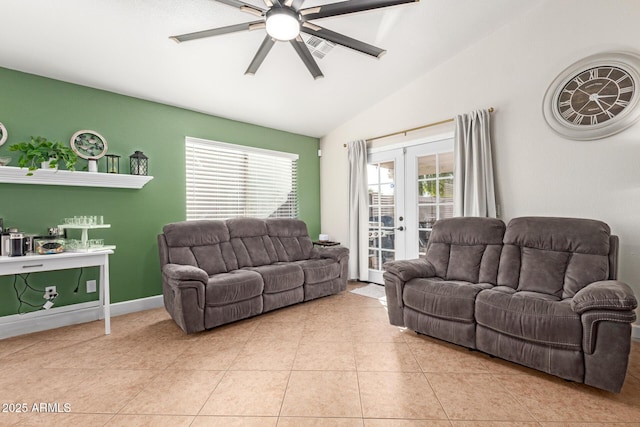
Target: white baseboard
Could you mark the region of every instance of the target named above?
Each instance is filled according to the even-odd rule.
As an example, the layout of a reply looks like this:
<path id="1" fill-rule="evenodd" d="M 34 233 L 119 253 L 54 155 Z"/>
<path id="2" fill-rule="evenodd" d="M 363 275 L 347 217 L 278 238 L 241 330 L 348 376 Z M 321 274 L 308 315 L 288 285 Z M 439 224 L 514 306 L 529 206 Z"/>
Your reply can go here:
<path id="1" fill-rule="evenodd" d="M 636 339 L 640 340 L 640 325 L 636 324 L 632 325 L 632 336 L 635 340 Z"/>
<path id="2" fill-rule="evenodd" d="M 0 339 L 41 331 L 98 320 L 102 318 L 102 309 L 97 300 L 92 302 L 82 303 L 21 314 L 0 317 Z M 145 310 L 162 307 L 163 303 L 162 295 L 111 304 L 111 313 L 112 317 Z"/>
<path id="3" fill-rule="evenodd" d="M 111 316 L 116 316 L 152 309 L 164 307 L 163 297 L 161 294 L 156 296 L 148 297 L 111 304 Z"/>

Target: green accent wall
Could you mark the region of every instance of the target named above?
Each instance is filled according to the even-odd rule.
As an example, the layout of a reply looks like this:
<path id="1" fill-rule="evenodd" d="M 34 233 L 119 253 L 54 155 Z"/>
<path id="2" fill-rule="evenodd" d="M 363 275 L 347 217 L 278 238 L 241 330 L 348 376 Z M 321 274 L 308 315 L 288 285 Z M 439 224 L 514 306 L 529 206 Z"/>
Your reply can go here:
<path id="1" fill-rule="evenodd" d="M 89 231 L 89 238 L 104 238 L 106 244 L 116 244 L 117 249 L 110 259 L 111 297 L 113 303 L 162 294 L 156 237 L 166 223 L 185 220 L 185 166 L 184 139 L 188 136 L 299 154 L 298 179 L 300 218 L 306 222 L 312 239 L 320 232 L 319 139 L 199 113 L 192 111 L 6 69 L 0 67 L 0 121 L 7 127 L 9 139 L 0 149 L 0 156 L 12 156 L 11 166 L 16 166 L 18 154 L 8 151 L 9 144 L 28 140 L 33 135 L 67 143 L 77 130 L 93 130 L 104 136 L 108 143 L 108 153 L 121 155 L 120 173 L 129 173 L 129 156 L 137 149 L 149 157 L 150 174 L 155 178 L 141 190 L 10 184 L 0 184 L 0 215 L 6 226 L 16 227 L 27 233 L 46 234 L 47 227 L 59 224 L 63 218 L 78 215 L 103 215 L 111 229 Z M 28 279 L 30 285 L 39 288 L 56 284 L 60 295 L 55 304 L 59 306 L 97 299 L 97 293 L 85 294 L 85 281 L 98 278 L 97 268 L 83 270 L 79 293 L 74 293 L 80 270 L 32 274 Z M 0 278 L 0 316 L 16 314 L 19 307 L 11 276 Z M 24 298 L 36 305 L 42 305 L 44 300 L 40 292 L 26 291 Z M 86 161 L 79 159 L 76 169 L 77 179 L 81 181 Z M 69 238 L 80 238 L 79 230 L 69 230 Z M 106 166 L 104 158 L 99 161 L 99 171 L 104 173 Z M 17 283 L 19 292 L 25 287 L 19 277 Z M 22 312 L 34 309 L 25 306 Z"/>

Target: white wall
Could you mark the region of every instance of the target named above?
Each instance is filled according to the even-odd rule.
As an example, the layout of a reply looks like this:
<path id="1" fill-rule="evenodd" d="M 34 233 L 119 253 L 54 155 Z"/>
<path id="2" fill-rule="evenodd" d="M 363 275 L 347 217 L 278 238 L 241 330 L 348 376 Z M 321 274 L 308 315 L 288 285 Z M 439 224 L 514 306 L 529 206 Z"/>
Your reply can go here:
<path id="1" fill-rule="evenodd" d="M 347 242 L 347 154 L 343 144 L 351 140 L 376 136 L 444 119 L 479 108 L 496 107 L 492 117 L 497 190 L 503 220 L 525 215 L 568 216 L 599 219 L 608 223 L 621 240 L 620 261 L 620 278 L 630 284 L 640 298 L 640 122 L 616 136 L 594 141 L 582 142 L 565 139 L 553 133 L 542 117 L 542 100 L 547 87 L 562 70 L 574 62 L 593 53 L 617 49 L 640 51 L 640 0 L 551 0 L 542 3 L 512 23 L 499 29 L 455 57 L 349 121 L 322 138 L 321 179 L 322 232 L 339 241 Z"/>

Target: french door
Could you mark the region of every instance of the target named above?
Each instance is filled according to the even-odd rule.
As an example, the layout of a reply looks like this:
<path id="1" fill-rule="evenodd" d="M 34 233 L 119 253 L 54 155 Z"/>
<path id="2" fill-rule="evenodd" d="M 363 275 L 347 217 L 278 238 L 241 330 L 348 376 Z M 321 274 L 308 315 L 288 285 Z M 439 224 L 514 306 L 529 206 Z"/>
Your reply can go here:
<path id="1" fill-rule="evenodd" d="M 404 154 L 401 149 L 375 153 L 368 155 L 367 175 L 368 179 L 369 229 L 369 282 L 383 284 L 383 263 L 399 259 L 405 259 L 404 208 L 405 185 L 404 172 Z"/>
<path id="2" fill-rule="evenodd" d="M 447 138 L 405 147 L 371 152 L 368 157 L 369 245 L 369 281 L 376 283 L 383 284 L 384 263 L 388 261 L 424 257 L 431 228 L 436 220 L 451 217 L 453 213 L 453 138 Z"/>

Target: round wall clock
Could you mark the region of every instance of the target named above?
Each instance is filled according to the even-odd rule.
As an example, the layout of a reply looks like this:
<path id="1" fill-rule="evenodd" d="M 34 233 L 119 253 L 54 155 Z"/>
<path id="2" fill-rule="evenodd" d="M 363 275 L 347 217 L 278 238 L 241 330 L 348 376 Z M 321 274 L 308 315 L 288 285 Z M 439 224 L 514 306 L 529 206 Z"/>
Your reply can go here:
<path id="1" fill-rule="evenodd" d="M 551 128 L 557 133 L 568 138 L 578 140 L 591 140 L 607 137 L 620 132 L 630 126 L 640 118 L 640 56 L 629 52 L 609 52 L 590 56 L 569 66 L 551 83 L 545 95 L 543 103 L 543 111 L 545 119 Z"/>
<path id="2" fill-rule="evenodd" d="M 0 125 L 0 146 L 1 146 L 7 141 L 8 135 L 6 128 L 1 122 Z"/>

